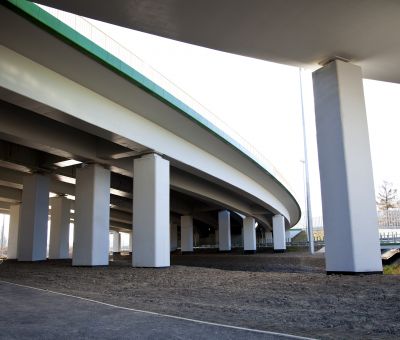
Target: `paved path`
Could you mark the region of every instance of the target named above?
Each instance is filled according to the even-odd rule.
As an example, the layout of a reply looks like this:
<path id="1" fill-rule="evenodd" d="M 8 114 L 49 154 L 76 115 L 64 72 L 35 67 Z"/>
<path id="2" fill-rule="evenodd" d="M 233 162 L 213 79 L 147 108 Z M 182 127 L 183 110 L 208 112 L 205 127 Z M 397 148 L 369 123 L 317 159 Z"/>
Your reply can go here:
<path id="1" fill-rule="evenodd" d="M 5 339 L 55 339 L 92 339 L 214 339 L 293 339 L 294 337 L 270 333 L 237 328 L 221 325 L 198 322 L 152 313 L 136 311 L 93 301 L 24 286 L 16 285 L 0 281 L 0 338 Z"/>

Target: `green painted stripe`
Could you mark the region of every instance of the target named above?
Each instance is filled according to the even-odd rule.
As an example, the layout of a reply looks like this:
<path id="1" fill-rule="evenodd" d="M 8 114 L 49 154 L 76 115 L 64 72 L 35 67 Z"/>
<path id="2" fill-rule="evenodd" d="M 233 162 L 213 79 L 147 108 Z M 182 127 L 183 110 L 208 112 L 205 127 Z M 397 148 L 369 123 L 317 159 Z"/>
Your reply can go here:
<path id="1" fill-rule="evenodd" d="M 73 29 L 32 2 L 24 0 L 7 0 L 6 5 L 13 10 L 25 16 L 30 20 L 38 23 L 51 33 L 56 35 L 66 42 L 87 54 L 96 60 L 119 74 L 142 89 L 163 102 L 210 132 L 225 143 L 232 146 L 259 167 L 287 192 L 296 204 L 299 211 L 299 219 L 300 221 L 301 211 L 300 206 L 294 197 L 286 187 L 261 164 L 251 152 L 201 115 L 177 98 L 140 73 L 136 70 Z"/>

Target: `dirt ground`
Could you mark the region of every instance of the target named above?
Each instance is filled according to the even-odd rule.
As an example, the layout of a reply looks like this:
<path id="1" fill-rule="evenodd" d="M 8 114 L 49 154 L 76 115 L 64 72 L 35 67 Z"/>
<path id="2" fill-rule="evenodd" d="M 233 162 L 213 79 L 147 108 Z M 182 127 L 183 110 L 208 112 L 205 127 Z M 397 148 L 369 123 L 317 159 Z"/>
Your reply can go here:
<path id="1" fill-rule="evenodd" d="M 70 261 L 49 261 L 38 263 L 21 263 L 7 260 L 0 265 L 0 279 L 8 281 L 75 295 L 123 306 L 226 324 L 325 339 L 389 339 L 400 338 L 400 275 L 366 275 L 358 276 L 326 275 L 324 271 L 324 259 L 321 253 L 312 257 L 305 253 L 290 252 L 283 254 L 259 253 L 254 255 L 230 254 L 215 254 L 173 255 L 171 268 L 157 269 L 131 268 L 129 258 L 122 256 L 115 257 L 108 267 L 96 268 L 72 267 Z"/>

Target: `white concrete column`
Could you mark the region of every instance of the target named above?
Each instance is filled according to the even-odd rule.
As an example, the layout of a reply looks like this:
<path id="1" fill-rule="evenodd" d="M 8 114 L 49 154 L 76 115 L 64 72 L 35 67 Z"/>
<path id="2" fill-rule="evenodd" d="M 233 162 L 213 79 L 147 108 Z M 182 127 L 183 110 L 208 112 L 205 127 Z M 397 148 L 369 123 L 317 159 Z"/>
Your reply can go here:
<path id="1" fill-rule="evenodd" d="M 365 104 L 364 99 L 361 68 L 355 65 L 336 60 L 313 73 L 317 136 L 322 200 L 326 248 L 326 272 L 331 273 L 339 272 L 344 273 L 382 272 L 382 264 L 381 259 L 372 169 Z"/>
<path id="2" fill-rule="evenodd" d="M 287 230 L 285 233 L 286 243 L 290 243 L 291 241 L 291 235 L 290 230 Z"/>
<path id="3" fill-rule="evenodd" d="M 230 212 L 226 210 L 218 212 L 218 220 L 219 242 L 219 250 L 222 251 L 231 251 L 231 231 L 230 216 Z"/>
<path id="4" fill-rule="evenodd" d="M 243 236 L 244 252 L 247 253 L 255 253 L 256 251 L 256 234 L 255 219 L 251 217 L 245 217 L 243 220 Z"/>
<path id="5" fill-rule="evenodd" d="M 265 239 L 266 244 L 267 243 L 271 243 L 269 242 L 273 243 L 273 235 L 271 231 L 266 231 L 264 235 Z"/>
<path id="6" fill-rule="evenodd" d="M 112 234 L 113 234 L 113 238 L 112 249 L 114 254 L 119 254 L 121 251 L 121 234 L 119 232 L 115 231 L 113 231 Z"/>
<path id="7" fill-rule="evenodd" d="M 109 261 L 108 257 L 109 249 L 109 228 L 110 206 L 110 171 L 99 165 L 95 164 L 90 164 L 76 170 L 76 187 L 74 239 L 73 248 L 73 266 L 93 266 L 108 265 Z"/>
<path id="8" fill-rule="evenodd" d="M 51 211 L 50 237 L 49 252 L 49 259 L 65 259 L 69 258 L 69 233 L 70 217 L 71 201 L 65 197 L 54 197 L 50 199 Z"/>
<path id="9" fill-rule="evenodd" d="M 132 263 L 133 267 L 170 267 L 170 171 L 169 162 L 158 155 L 154 154 L 149 154 L 134 160 L 134 188 L 133 211 L 133 234 L 134 232 Z"/>
<path id="10" fill-rule="evenodd" d="M 177 249 L 178 243 L 178 239 L 177 224 L 171 224 L 170 227 L 170 251 L 174 251 Z"/>
<path id="11" fill-rule="evenodd" d="M 193 217 L 191 216 L 181 216 L 181 252 L 184 253 L 193 252 Z"/>
<path id="12" fill-rule="evenodd" d="M 50 181 L 48 177 L 40 174 L 32 174 L 24 177 L 23 182 L 22 205 L 20 215 L 20 226 L 18 236 L 18 253 L 17 257 L 19 261 L 38 261 L 46 259 L 47 247 L 47 238 L 49 203 L 49 189 Z"/>
<path id="13" fill-rule="evenodd" d="M 9 259 L 17 259 L 18 249 L 18 238 L 19 228 L 21 204 L 17 204 L 15 205 L 11 205 L 10 208 L 10 216 L 9 229 L 7 257 Z"/>
<path id="14" fill-rule="evenodd" d="M 273 237 L 274 251 L 277 252 L 283 252 L 286 250 L 285 231 L 285 221 L 283 216 L 281 215 L 275 215 L 273 218 Z"/>

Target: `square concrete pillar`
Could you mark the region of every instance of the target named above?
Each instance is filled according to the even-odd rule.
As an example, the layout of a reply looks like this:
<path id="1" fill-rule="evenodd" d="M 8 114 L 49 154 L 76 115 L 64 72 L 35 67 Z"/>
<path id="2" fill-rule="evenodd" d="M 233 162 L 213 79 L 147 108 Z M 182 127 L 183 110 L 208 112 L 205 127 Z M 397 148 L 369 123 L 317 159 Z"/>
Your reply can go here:
<path id="1" fill-rule="evenodd" d="M 230 216 L 230 212 L 226 210 L 218 212 L 218 219 L 219 241 L 219 251 L 227 252 L 231 251 L 231 231 Z"/>
<path id="2" fill-rule="evenodd" d="M 73 266 L 101 266 L 108 265 L 109 261 L 108 257 L 109 249 L 109 231 L 110 209 L 110 171 L 102 166 L 97 164 L 90 164 L 77 169 L 76 174 L 76 188 L 74 237 L 73 250 Z"/>
<path id="3" fill-rule="evenodd" d="M 112 247 L 113 254 L 120 254 L 121 250 L 121 234 L 119 232 L 115 231 L 112 232 L 113 236 L 113 240 Z"/>
<path id="4" fill-rule="evenodd" d="M 285 228 L 285 220 L 283 216 L 281 215 L 275 215 L 273 218 L 273 237 L 274 251 L 277 252 L 284 252 L 286 249 L 286 242 L 285 237 L 286 239 Z"/>
<path id="5" fill-rule="evenodd" d="M 170 251 L 174 251 L 177 249 L 178 243 L 178 237 L 177 224 L 171 224 L 170 227 Z"/>
<path id="6" fill-rule="evenodd" d="M 273 238 L 273 233 L 270 231 L 266 231 L 264 235 L 265 239 L 265 242 L 266 244 L 271 243 L 273 244 L 274 243 Z"/>
<path id="7" fill-rule="evenodd" d="M 245 217 L 243 220 L 243 236 L 244 252 L 247 253 L 255 253 L 256 251 L 256 232 L 255 219 L 251 217 Z"/>
<path id="8" fill-rule="evenodd" d="M 194 244 L 193 235 L 193 217 L 191 216 L 181 216 L 181 252 L 184 253 L 188 253 L 193 252 L 193 242 Z"/>
<path id="9" fill-rule="evenodd" d="M 154 154 L 149 154 L 134 160 L 134 177 L 133 220 L 133 246 L 132 265 L 135 267 L 170 267 L 170 173 L 169 162 L 158 155 Z"/>
<path id="10" fill-rule="evenodd" d="M 324 225 L 326 246 L 326 269 L 328 273 L 367 273 L 382 272 L 378 227 L 372 169 L 361 68 L 352 64 L 336 60 L 313 73 L 317 137 Z"/>
<path id="11" fill-rule="evenodd" d="M 18 235 L 18 255 L 17 257 L 19 261 L 35 261 L 46 260 L 47 252 L 47 238 L 49 203 L 49 191 L 50 181 L 48 177 L 40 174 L 32 174 L 24 177 L 23 182 L 22 205 L 20 215 L 20 225 Z"/>
<path id="12" fill-rule="evenodd" d="M 11 205 L 10 208 L 10 216 L 9 229 L 7 257 L 9 259 L 17 259 L 18 249 L 18 238 L 19 228 L 21 204 L 17 204 L 15 205 Z"/>
<path id="13" fill-rule="evenodd" d="M 65 197 L 54 197 L 50 199 L 51 213 L 49 255 L 49 259 L 65 259 L 69 258 L 69 231 L 70 219 L 71 201 Z"/>

